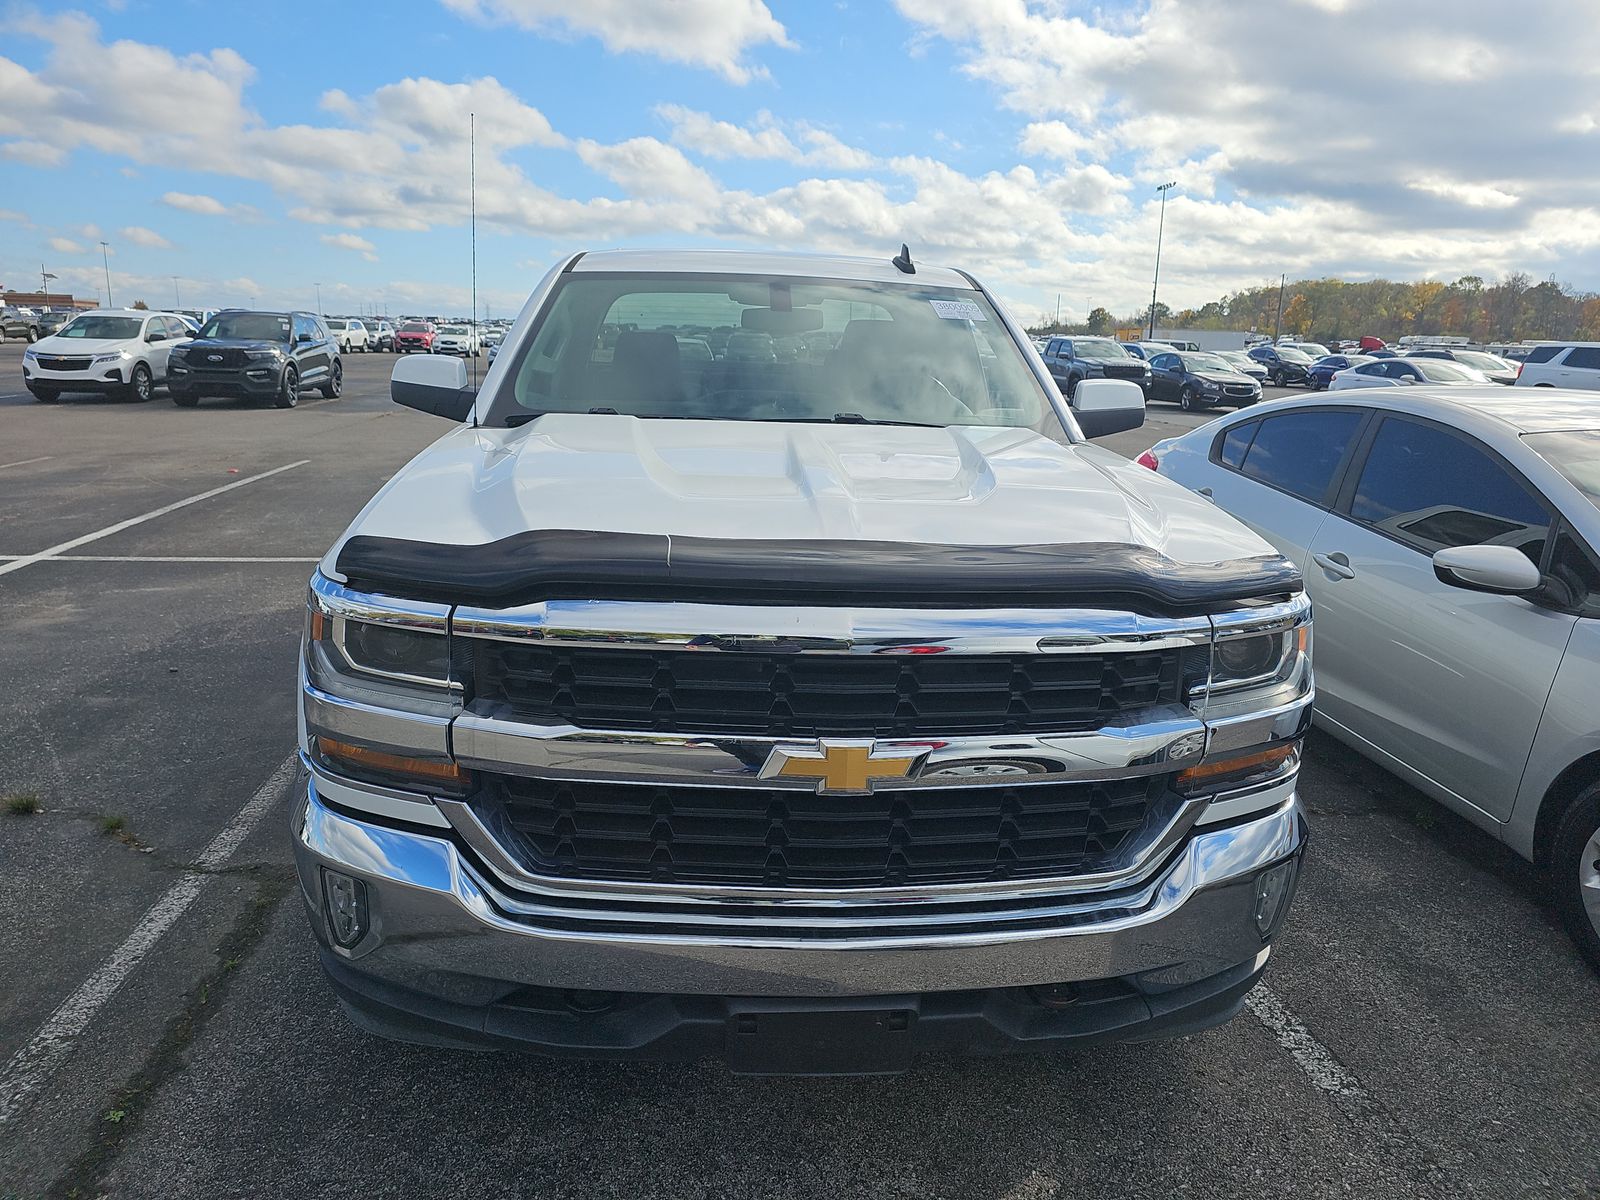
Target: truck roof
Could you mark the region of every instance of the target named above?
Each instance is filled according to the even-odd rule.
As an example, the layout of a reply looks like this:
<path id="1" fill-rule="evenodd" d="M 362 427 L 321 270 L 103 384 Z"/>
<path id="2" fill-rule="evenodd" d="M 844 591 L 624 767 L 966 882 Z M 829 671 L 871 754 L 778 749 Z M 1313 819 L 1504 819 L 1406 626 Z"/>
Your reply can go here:
<path id="1" fill-rule="evenodd" d="M 891 261 L 893 250 L 880 258 L 708 249 L 630 249 L 585 252 L 569 269 L 573 272 L 686 273 L 780 276 L 867 281 L 973 290 L 973 284 L 955 269 L 915 263 L 915 274 L 903 274 Z"/>

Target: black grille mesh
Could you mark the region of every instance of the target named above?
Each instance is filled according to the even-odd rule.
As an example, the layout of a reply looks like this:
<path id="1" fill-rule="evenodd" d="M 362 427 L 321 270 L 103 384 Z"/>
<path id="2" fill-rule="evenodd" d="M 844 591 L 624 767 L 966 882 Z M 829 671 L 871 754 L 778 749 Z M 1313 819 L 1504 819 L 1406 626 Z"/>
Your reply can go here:
<path id="1" fill-rule="evenodd" d="M 1166 786 L 1165 777 L 1127 778 L 1101 782 L 904 789 L 849 796 L 822 796 L 794 789 L 675 787 L 499 777 L 488 784 L 489 802 L 503 804 L 509 822 L 524 840 L 535 871 L 575 879 L 766 886 L 902 886 L 1079 874 L 1103 868 L 1138 833 Z"/>
<path id="2" fill-rule="evenodd" d="M 638 731 L 798 736 L 852 735 L 877 737 L 1062 732 L 1099 727 L 1121 713 L 1180 698 L 1179 652 L 1030 655 L 795 655 L 717 651 L 581 648 L 484 642 L 476 646 L 474 695 L 499 714 L 537 723 L 565 722 L 582 727 Z"/>

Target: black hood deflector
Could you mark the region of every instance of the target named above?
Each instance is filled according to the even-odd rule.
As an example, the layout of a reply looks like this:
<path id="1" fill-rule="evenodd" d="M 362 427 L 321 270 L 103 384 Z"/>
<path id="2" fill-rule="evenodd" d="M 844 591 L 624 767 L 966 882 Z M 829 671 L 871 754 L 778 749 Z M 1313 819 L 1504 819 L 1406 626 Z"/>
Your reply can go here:
<path id="1" fill-rule="evenodd" d="M 1118 543 L 970 546 L 847 540 L 796 541 L 723 539 L 590 531 L 537 530 L 478 545 L 453 545 L 360 535 L 348 539 L 335 562 L 353 588 L 421 600 L 501 607 L 547 600 L 648 600 L 737 604 L 914 607 L 1098 607 L 1158 616 L 1202 615 L 1246 602 L 1284 596 L 1302 590 L 1302 577 L 1292 562 L 1275 554 L 1207 564 L 1180 564 L 1147 547 Z"/>

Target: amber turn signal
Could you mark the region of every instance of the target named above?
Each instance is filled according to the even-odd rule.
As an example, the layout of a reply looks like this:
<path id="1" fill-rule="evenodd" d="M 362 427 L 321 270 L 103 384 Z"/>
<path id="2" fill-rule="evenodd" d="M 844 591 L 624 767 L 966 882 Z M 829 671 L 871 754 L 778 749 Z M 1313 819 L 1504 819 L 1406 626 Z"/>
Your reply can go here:
<path id="1" fill-rule="evenodd" d="M 335 766 L 343 764 L 361 771 L 418 779 L 460 788 L 467 783 L 467 773 L 455 762 L 442 762 L 394 754 L 320 736 L 315 739 L 319 756 Z"/>
<path id="2" fill-rule="evenodd" d="M 1298 752 L 1298 741 L 1275 747 L 1220 759 L 1183 770 L 1177 775 L 1176 782 L 1179 791 L 1196 791 L 1201 785 L 1214 784 L 1225 780 L 1240 779 L 1269 774 L 1288 763 Z"/>

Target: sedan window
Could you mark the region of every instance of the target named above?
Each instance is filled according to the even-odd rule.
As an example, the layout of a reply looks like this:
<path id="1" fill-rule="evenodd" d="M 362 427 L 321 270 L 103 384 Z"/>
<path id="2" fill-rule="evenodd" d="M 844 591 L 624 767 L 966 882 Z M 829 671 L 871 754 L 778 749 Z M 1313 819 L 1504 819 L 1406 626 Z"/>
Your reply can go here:
<path id="1" fill-rule="evenodd" d="M 1242 462 L 1241 473 L 1318 505 L 1323 503 L 1344 455 L 1362 420 L 1362 413 L 1350 410 L 1301 410 L 1263 420 Z"/>
<path id="2" fill-rule="evenodd" d="M 1373 442 L 1351 503 L 1351 519 L 1374 527 L 1427 554 L 1449 547 L 1491 543 L 1517 546 L 1537 564 L 1541 559 L 1550 519 L 1547 510 L 1510 471 L 1470 439 L 1434 426 L 1392 417 L 1385 419 Z"/>

